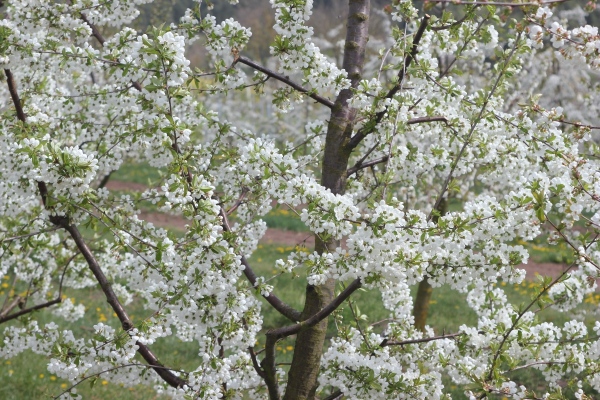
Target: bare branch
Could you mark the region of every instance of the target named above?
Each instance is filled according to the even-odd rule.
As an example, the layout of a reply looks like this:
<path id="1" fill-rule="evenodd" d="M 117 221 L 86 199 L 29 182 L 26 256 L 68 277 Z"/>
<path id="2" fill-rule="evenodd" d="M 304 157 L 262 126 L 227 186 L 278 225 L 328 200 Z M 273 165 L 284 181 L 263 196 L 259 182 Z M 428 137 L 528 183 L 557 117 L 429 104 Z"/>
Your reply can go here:
<path id="1" fill-rule="evenodd" d="M 324 400 L 335 400 L 340 399 L 343 395 L 343 394 L 339 389 L 323 399 Z"/>
<path id="2" fill-rule="evenodd" d="M 430 117 L 420 117 L 412 119 L 406 122 L 409 125 L 417 124 L 421 123 L 436 122 L 443 122 L 447 124 L 448 124 L 448 121 L 446 117 L 440 116 L 432 116 Z"/>
<path id="3" fill-rule="evenodd" d="M 331 109 L 335 103 L 313 92 L 294 82 L 287 77 L 260 65 L 240 55 L 234 62 L 234 64 L 238 62 L 242 63 L 271 77 L 282 82 L 296 90 L 300 92 L 308 95 L 309 97 Z"/>
<path id="4" fill-rule="evenodd" d="M 388 161 L 389 157 L 387 155 L 362 163 L 358 163 L 354 165 L 354 166 L 347 170 L 347 176 L 350 176 L 362 169 L 370 167 L 378 164 L 383 163 Z"/>
<path id="5" fill-rule="evenodd" d="M 5 238 L 0 238 L 0 243 L 3 242 L 7 242 L 16 240 L 23 239 L 34 236 L 55 231 L 61 228 L 55 226 L 55 227 L 27 234 Z"/>
<path id="6" fill-rule="evenodd" d="M 0 324 L 17 318 L 23 315 L 25 315 L 31 312 L 49 307 L 56 304 L 61 303 L 62 299 L 59 295 L 59 297 L 53 300 L 27 308 L 15 313 L 10 315 L 5 315 L 12 310 L 7 307 L 0 315 Z M 18 300 L 15 306 L 23 299 L 19 296 L 15 299 Z"/>
<path id="7" fill-rule="evenodd" d="M 92 32 L 92 36 L 94 36 L 103 47 L 106 40 L 105 39 L 99 31 L 97 27 L 89 21 L 86 15 L 82 13 L 81 15 L 81 19 L 91 28 Z"/>
<path id="8" fill-rule="evenodd" d="M 335 298 L 318 312 L 305 320 L 293 325 L 272 330 L 267 333 L 267 337 L 272 336 L 278 339 L 290 336 L 297 333 L 302 330 L 307 329 L 314 326 L 327 317 L 334 311 L 356 291 L 362 286 L 360 279 L 355 279 Z"/>
<path id="9" fill-rule="evenodd" d="M 18 119 L 22 122 L 26 122 L 26 116 L 23 109 L 18 93 L 12 72 L 8 69 L 4 69 L 5 74 L 7 78 L 7 82 L 10 95 L 14 105 L 16 109 Z"/>
<path id="10" fill-rule="evenodd" d="M 280 400 L 281 398 L 276 374 L 275 351 L 276 344 L 279 338 L 269 334 L 271 331 L 266 333 L 265 353 L 265 357 L 261 363 L 262 368 L 264 372 L 264 380 L 267 386 L 269 395 L 269 400 Z"/>
<path id="11" fill-rule="evenodd" d="M 449 339 L 466 335 L 462 332 L 456 333 L 436 336 L 418 339 L 407 340 L 403 341 L 388 341 L 386 338 L 380 345 L 380 347 L 395 346 L 400 346 L 404 345 L 421 343 L 425 343 L 438 340 Z M 484 333 L 482 330 L 478 333 Z"/>
<path id="12" fill-rule="evenodd" d="M 257 360 L 256 354 L 254 351 L 253 347 L 249 347 L 248 349 L 251 359 L 254 368 L 257 373 L 260 377 L 264 379 L 265 378 L 265 374 L 263 370 L 261 368 Z"/>

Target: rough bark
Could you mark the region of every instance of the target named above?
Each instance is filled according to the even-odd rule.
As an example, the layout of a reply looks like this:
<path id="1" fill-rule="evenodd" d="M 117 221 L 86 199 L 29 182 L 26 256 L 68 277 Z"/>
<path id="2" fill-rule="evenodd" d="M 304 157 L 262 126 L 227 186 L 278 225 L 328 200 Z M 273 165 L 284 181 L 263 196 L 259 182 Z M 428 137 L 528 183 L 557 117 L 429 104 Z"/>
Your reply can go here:
<path id="1" fill-rule="evenodd" d="M 336 194 L 343 194 L 346 186 L 348 163 L 351 150 L 348 144 L 352 134 L 355 111 L 347 105 L 352 95 L 352 89 L 345 89 L 340 92 L 332 109 L 326 140 L 322 170 L 322 185 Z M 284 400 L 313 399 L 315 395 L 320 364 L 328 321 L 326 317 L 314 326 L 298 333 L 293 359 L 289 374 Z M 353 88 L 356 88 L 361 78 L 367 40 L 370 8 L 370 0 L 350 0 L 344 56 L 343 67 L 347 72 Z M 314 286 L 308 285 L 306 289 L 306 300 L 302 315 L 303 320 L 315 314 L 334 299 L 335 280 L 328 280 L 324 285 Z M 324 242 L 316 237 L 316 251 L 320 254 L 339 246 L 339 241 L 331 240 Z"/>

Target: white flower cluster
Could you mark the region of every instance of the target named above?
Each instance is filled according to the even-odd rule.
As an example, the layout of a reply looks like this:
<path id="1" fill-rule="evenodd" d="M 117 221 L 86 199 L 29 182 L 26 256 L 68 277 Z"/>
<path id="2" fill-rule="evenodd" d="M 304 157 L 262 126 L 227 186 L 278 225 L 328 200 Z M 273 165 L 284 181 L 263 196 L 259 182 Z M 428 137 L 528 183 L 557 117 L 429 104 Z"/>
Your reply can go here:
<path id="1" fill-rule="evenodd" d="M 320 92 L 330 91 L 336 93 L 349 86 L 349 82 L 346 71 L 340 69 L 332 62 L 328 60 L 312 42 L 313 28 L 305 24 L 312 14 L 313 0 L 292 1 L 288 0 L 270 0 L 275 12 L 276 23 L 274 27 L 277 34 L 275 45 L 271 47 L 271 53 L 279 59 L 281 63 L 280 70 L 286 74 L 297 71 L 302 71 L 304 75 L 304 81 L 310 88 Z"/>

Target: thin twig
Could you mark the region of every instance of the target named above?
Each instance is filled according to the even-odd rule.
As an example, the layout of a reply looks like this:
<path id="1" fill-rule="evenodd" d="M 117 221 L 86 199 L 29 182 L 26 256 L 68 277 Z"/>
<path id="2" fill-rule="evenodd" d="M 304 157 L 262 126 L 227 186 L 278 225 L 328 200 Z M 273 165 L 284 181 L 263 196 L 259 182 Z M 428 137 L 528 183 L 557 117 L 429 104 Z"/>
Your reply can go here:
<path id="1" fill-rule="evenodd" d="M 56 226 L 51 228 L 39 231 L 32 233 L 16 236 L 5 238 L 0 238 L 0 243 L 5 242 L 7 242 L 26 238 L 38 235 L 55 231 L 61 228 Z"/>

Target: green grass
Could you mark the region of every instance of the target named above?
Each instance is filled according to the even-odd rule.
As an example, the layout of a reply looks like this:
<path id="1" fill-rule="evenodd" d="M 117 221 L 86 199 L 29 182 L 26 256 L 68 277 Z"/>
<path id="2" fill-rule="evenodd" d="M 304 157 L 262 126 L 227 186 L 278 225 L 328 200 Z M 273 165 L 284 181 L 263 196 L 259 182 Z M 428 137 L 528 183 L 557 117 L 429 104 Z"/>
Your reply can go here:
<path id="1" fill-rule="evenodd" d="M 299 218 L 294 212 L 286 208 L 278 208 L 280 207 L 274 209 L 262 218 L 265 222 L 269 228 L 274 228 L 293 231 L 302 232 L 308 232 L 309 230 L 307 227 Z"/>
<path id="2" fill-rule="evenodd" d="M 163 177 L 160 172 L 161 172 L 158 168 L 152 167 L 146 163 L 124 163 L 120 168 L 111 175 L 111 179 L 120 181 L 137 183 L 152 186 L 156 185 Z"/>

